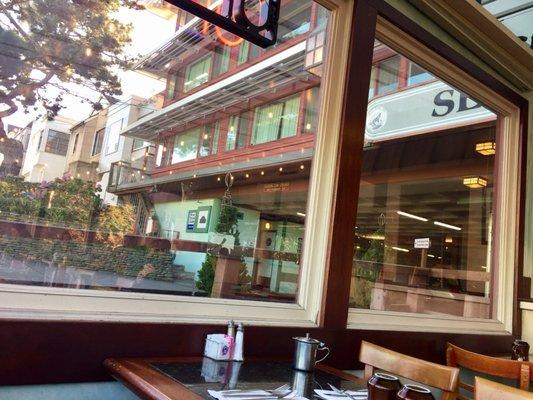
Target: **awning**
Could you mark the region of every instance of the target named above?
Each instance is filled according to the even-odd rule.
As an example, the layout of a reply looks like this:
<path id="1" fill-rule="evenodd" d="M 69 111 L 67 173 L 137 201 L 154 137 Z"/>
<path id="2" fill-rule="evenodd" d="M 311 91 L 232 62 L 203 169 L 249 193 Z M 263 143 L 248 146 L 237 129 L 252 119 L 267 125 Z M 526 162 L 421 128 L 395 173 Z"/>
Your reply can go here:
<path id="1" fill-rule="evenodd" d="M 205 37 L 202 32 L 204 21 L 196 16 L 194 18 L 175 32 L 173 36 L 164 43 L 143 57 L 134 65 L 132 69 L 137 70 L 142 70 L 160 76 L 165 75 L 170 62 L 180 57 L 185 51 L 189 50 L 203 39 L 213 34 L 214 28 L 210 23 Z M 219 0 L 208 7 L 214 9 L 223 2 Z"/>
<path id="2" fill-rule="evenodd" d="M 200 168 L 197 170 L 175 171 L 171 174 L 157 177 L 147 177 L 144 179 L 121 183 L 117 186 L 108 186 L 107 190 L 112 193 L 127 192 L 143 188 L 191 179 L 199 179 L 203 177 L 214 176 L 230 172 L 234 173 L 242 171 L 260 168 L 278 167 L 293 163 L 311 160 L 314 152 L 314 148 L 306 148 L 299 151 L 290 152 L 275 156 L 255 158 L 248 161 L 233 162 L 228 164 L 214 166 L 206 168 Z"/>
<path id="3" fill-rule="evenodd" d="M 133 137 L 145 140 L 153 140 L 163 131 L 180 126 L 207 116 L 217 111 L 225 109 L 265 93 L 272 92 L 279 88 L 296 81 L 307 81 L 311 75 L 303 68 L 305 53 L 305 42 L 301 42 L 269 58 L 231 76 L 211 85 L 141 119 L 126 127 L 121 133 L 125 136 Z"/>

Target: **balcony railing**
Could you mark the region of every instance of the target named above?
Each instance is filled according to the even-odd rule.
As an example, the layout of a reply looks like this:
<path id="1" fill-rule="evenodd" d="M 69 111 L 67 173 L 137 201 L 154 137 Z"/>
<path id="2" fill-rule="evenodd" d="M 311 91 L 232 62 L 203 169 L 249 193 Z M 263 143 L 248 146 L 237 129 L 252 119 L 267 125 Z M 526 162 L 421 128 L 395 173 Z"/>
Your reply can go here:
<path id="1" fill-rule="evenodd" d="M 133 168 L 129 162 L 120 161 L 111 164 L 108 186 L 107 190 L 110 192 L 114 192 L 121 186 L 128 184 L 140 183 L 151 178 L 150 170 L 151 172 L 153 169 L 153 162 L 149 161 L 153 158 L 149 158 L 145 168 Z"/>

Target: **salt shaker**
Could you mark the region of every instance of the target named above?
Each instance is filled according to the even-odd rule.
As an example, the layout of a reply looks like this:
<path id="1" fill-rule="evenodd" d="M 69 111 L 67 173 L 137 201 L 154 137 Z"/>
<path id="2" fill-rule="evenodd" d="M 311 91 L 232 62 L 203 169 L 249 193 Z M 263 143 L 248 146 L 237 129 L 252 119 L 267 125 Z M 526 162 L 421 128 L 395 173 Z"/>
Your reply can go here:
<path id="1" fill-rule="evenodd" d="M 244 327 L 242 323 L 237 324 L 237 330 L 235 338 L 235 346 L 234 350 L 233 361 L 243 361 L 243 351 L 244 331 Z"/>

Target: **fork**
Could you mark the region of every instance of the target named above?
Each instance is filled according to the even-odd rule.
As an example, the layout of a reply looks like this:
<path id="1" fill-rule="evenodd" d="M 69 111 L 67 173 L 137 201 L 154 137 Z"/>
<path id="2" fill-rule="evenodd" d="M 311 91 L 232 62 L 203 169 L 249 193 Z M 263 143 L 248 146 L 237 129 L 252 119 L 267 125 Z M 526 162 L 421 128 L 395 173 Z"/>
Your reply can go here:
<path id="1" fill-rule="evenodd" d="M 328 383 L 328 386 L 336 393 L 347 397 L 351 400 L 358 400 L 346 390 L 341 390 L 336 387 L 333 385 Z M 356 390 L 359 391 L 364 391 L 362 390 Z"/>

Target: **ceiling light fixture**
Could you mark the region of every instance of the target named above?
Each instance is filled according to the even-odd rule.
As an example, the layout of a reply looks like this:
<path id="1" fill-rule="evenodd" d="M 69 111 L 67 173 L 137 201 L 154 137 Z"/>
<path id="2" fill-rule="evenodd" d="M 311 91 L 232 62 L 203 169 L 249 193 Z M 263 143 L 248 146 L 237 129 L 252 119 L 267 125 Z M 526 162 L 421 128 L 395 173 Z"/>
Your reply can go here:
<path id="1" fill-rule="evenodd" d="M 487 186 L 487 180 L 481 177 L 468 177 L 463 179 L 463 184 L 468 187 L 472 189 L 476 189 L 483 188 Z"/>
<path id="2" fill-rule="evenodd" d="M 306 215 L 306 214 L 301 212 L 297 212 L 297 215 L 301 217 L 304 217 L 305 219 Z"/>
<path id="3" fill-rule="evenodd" d="M 487 142 L 477 143 L 475 148 L 477 152 L 485 156 L 494 155 L 496 151 L 496 143 L 491 141 Z"/>
<path id="4" fill-rule="evenodd" d="M 434 221 L 434 223 L 435 225 L 450 229 L 458 231 L 460 231 L 463 229 L 457 226 L 452 225 L 437 221 Z"/>
<path id="5" fill-rule="evenodd" d="M 425 222 L 429 221 L 428 220 L 427 218 L 424 218 L 416 215 L 401 211 L 398 210 L 397 213 L 399 215 L 409 218 Z"/>
<path id="6" fill-rule="evenodd" d="M 392 246 L 392 250 L 393 248 L 394 250 L 408 253 L 410 251 L 407 249 L 398 247 Z"/>

